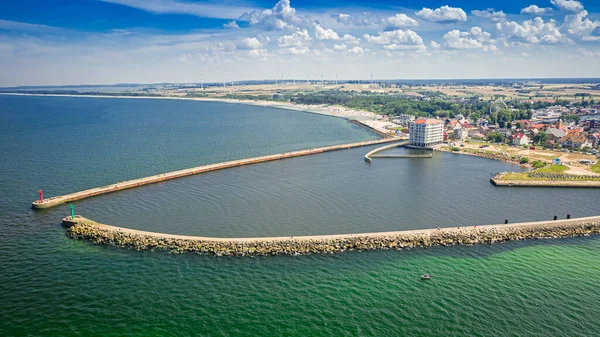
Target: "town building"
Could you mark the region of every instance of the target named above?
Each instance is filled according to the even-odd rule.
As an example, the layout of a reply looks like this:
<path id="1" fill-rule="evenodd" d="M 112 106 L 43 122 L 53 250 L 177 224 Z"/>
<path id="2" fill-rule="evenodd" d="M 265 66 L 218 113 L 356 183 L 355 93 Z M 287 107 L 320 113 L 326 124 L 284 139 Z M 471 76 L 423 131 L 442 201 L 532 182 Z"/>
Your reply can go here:
<path id="1" fill-rule="evenodd" d="M 517 134 L 513 135 L 512 142 L 513 145 L 528 145 L 530 142 L 529 137 L 526 135 L 522 133 Z"/>
<path id="2" fill-rule="evenodd" d="M 437 119 L 418 119 L 410 123 L 409 134 L 409 144 L 413 146 L 422 147 L 432 147 L 441 144 L 443 141 L 444 126 L 442 121 Z"/>
<path id="3" fill-rule="evenodd" d="M 569 133 L 565 136 L 559 140 L 560 146 L 567 148 L 572 148 L 581 149 L 588 146 L 592 145 L 588 140 L 585 134 L 577 132 L 572 132 L 574 133 Z"/>
<path id="4" fill-rule="evenodd" d="M 454 129 L 454 135 L 457 140 L 463 140 L 463 141 L 467 139 L 469 134 L 469 130 L 466 128 L 457 128 L 459 129 Z"/>
<path id="5" fill-rule="evenodd" d="M 415 120 L 415 116 L 405 114 L 401 114 L 401 115 L 394 117 L 394 119 L 392 121 L 393 123 L 404 126 L 408 125 L 408 123 L 413 122 L 411 121 Z"/>

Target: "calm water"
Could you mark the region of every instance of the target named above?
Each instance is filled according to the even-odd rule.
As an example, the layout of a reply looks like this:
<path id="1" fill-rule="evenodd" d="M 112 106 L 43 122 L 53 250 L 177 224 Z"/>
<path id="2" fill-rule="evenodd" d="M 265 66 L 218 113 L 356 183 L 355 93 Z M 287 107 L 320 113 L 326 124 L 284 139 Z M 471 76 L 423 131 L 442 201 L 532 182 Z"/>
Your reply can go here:
<path id="1" fill-rule="evenodd" d="M 600 335 L 596 320 L 600 312 L 600 298 L 595 281 L 600 278 L 600 241 L 599 237 L 444 249 L 358 253 L 296 257 L 230 258 L 131 251 L 95 246 L 66 238 L 59 219 L 67 213 L 66 206 L 35 212 L 28 208 L 38 187 L 53 195 L 171 170 L 238 158 L 375 138 L 344 120 L 282 110 L 237 105 L 178 101 L 0 96 L 0 336 L 43 335 L 126 336 L 157 336 L 195 335 L 212 336 L 389 336 L 396 335 L 549 336 L 581 336 Z M 407 160 L 376 159 L 370 165 L 361 160 L 368 147 L 226 170 L 104 196 L 74 203 L 78 213 L 94 219 L 136 228 L 177 233 L 222 236 L 256 236 L 342 233 L 501 222 L 506 216 L 513 221 L 546 219 L 569 212 L 577 216 L 598 214 L 599 191 L 560 189 L 497 189 L 487 182 L 492 172 L 521 169 L 511 164 L 450 154 L 436 154 L 433 159 Z M 420 282 L 419 275 L 425 271 L 435 275 L 431 282 Z"/>

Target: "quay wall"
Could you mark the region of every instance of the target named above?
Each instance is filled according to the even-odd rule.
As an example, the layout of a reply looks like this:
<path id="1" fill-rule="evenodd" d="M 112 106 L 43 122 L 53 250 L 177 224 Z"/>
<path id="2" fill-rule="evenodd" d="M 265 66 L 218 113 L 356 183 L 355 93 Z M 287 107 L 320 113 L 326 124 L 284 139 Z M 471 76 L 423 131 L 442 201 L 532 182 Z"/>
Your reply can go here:
<path id="1" fill-rule="evenodd" d="M 174 253 L 194 253 L 221 256 L 238 256 L 299 255 L 325 253 L 340 253 L 346 251 L 361 251 L 382 249 L 387 250 L 391 249 L 398 250 L 417 247 L 421 247 L 487 244 L 518 240 L 562 238 L 600 234 L 600 216 L 565 220 L 531 222 L 510 224 L 461 227 L 391 232 L 292 237 L 240 238 L 216 238 L 192 236 L 174 235 L 142 231 L 101 224 L 79 216 L 63 218 L 63 224 L 67 228 L 67 234 L 70 238 L 88 240 L 95 244 L 140 250 L 156 250 Z"/>
<path id="2" fill-rule="evenodd" d="M 65 203 L 78 200 L 131 188 L 183 177 L 213 171 L 234 167 L 303 156 L 358 147 L 369 146 L 396 141 L 399 139 L 393 138 L 385 138 L 383 139 L 317 148 L 264 156 L 231 161 L 212 164 L 160 174 L 142 178 L 126 181 L 73 193 L 44 199 L 43 202 L 37 200 L 32 203 L 32 208 L 36 209 L 53 207 Z"/>

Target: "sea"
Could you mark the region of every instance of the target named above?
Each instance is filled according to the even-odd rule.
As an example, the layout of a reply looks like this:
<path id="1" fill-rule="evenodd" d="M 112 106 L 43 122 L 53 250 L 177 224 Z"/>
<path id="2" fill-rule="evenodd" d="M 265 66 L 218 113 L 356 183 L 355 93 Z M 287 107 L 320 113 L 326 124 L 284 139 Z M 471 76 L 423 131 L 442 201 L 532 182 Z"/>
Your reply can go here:
<path id="1" fill-rule="evenodd" d="M 584 336 L 599 335 L 600 297 L 596 287 L 600 274 L 600 236 L 485 245 L 391 251 L 352 252 L 330 255 L 255 257 L 221 257 L 132 250 L 100 246 L 67 238 L 60 220 L 69 213 L 68 204 L 45 210 L 30 209 L 39 189 L 47 197 L 189 167 L 256 156 L 375 139 L 375 135 L 342 119 L 288 110 L 238 104 L 178 100 L 0 95 L 0 336 Z M 488 181 L 496 172 L 524 170 L 520 166 L 488 159 L 438 152 L 430 159 L 375 159 L 369 164 L 362 159 L 372 146 L 222 170 L 73 202 L 76 213 L 106 224 L 167 233 L 224 237 L 253 237 L 356 233 L 499 223 L 563 218 L 570 212 L 574 217 L 598 215 L 599 190 L 589 189 L 497 188 Z M 419 278 L 426 272 L 433 276 L 428 282 Z M 407 153 L 402 148 L 390 152 Z"/>

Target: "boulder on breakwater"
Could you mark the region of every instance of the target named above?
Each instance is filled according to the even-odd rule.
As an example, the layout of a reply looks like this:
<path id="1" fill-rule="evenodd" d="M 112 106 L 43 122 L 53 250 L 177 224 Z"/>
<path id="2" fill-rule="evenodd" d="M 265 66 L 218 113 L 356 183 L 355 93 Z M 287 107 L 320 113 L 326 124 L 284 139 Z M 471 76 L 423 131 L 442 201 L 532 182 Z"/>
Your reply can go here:
<path id="1" fill-rule="evenodd" d="M 299 255 L 329 253 L 336 253 L 355 250 L 361 251 L 381 249 L 393 249 L 398 250 L 406 248 L 440 246 L 487 244 L 518 240 L 562 238 L 600 234 L 600 217 L 568 221 L 529 223 L 521 225 L 504 225 L 433 230 L 398 232 L 398 234 L 349 235 L 318 238 L 284 239 L 229 240 L 224 238 L 216 240 L 186 239 L 155 235 L 147 235 L 117 230 L 101 228 L 90 221 L 73 223 L 67 230 L 67 234 L 70 238 L 89 240 L 95 244 L 106 245 L 137 250 L 156 250 L 174 253 L 195 253 L 219 256 L 257 256 L 280 255 Z"/>

